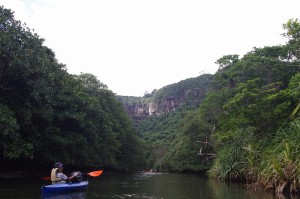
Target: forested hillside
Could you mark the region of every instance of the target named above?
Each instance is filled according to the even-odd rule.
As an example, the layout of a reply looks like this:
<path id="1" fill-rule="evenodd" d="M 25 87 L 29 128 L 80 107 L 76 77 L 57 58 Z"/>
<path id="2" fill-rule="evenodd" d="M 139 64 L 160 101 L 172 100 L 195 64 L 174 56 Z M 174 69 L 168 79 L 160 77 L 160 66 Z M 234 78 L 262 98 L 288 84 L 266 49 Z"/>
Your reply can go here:
<path id="1" fill-rule="evenodd" d="M 207 74 L 203 74 L 198 77 L 186 79 L 174 84 L 168 85 L 151 93 L 147 94 L 143 98 L 134 97 L 118 96 L 118 99 L 122 101 L 124 107 L 127 112 L 131 109 L 136 110 L 134 107 L 139 107 L 140 111 L 142 106 L 145 109 L 151 109 L 151 105 L 155 104 L 155 109 L 159 109 L 153 112 L 145 110 L 144 119 L 135 121 L 136 130 L 144 141 L 146 146 L 146 150 L 147 168 L 150 169 L 169 171 L 169 167 L 167 165 L 163 165 L 163 158 L 165 154 L 169 149 L 170 145 L 174 140 L 177 135 L 178 127 L 179 123 L 184 117 L 188 111 L 196 109 L 200 105 L 212 88 L 211 83 L 213 79 L 213 75 Z M 128 113 L 135 119 L 136 117 L 133 112 Z"/>
<path id="2" fill-rule="evenodd" d="M 195 171 L 208 170 L 208 174 L 212 177 L 229 180 L 245 180 L 253 187 L 261 187 L 268 190 L 272 190 L 282 193 L 299 193 L 300 189 L 300 146 L 299 97 L 300 65 L 299 61 L 300 55 L 300 23 L 298 19 L 292 19 L 282 26 L 285 32 L 283 35 L 289 39 L 287 45 L 269 46 L 262 48 L 254 48 L 241 58 L 237 55 L 226 55 L 217 60 L 219 68 L 212 81 L 212 88 L 198 108 L 189 112 L 177 110 L 170 115 L 154 117 L 137 124 L 139 131 L 143 132 L 141 136 L 148 144 L 152 157 L 160 153 L 152 163 L 156 169 L 176 171 Z"/>
<path id="3" fill-rule="evenodd" d="M 106 85 L 102 83 L 92 74 L 70 75 L 66 70 L 65 66 L 56 60 L 54 52 L 43 44 L 44 40 L 19 21 L 15 20 L 12 11 L 6 9 L 1 6 L 0 11 L 0 168 L 19 169 L 26 169 L 51 168 L 54 162 L 61 161 L 66 165 L 70 165 L 74 168 L 111 168 L 121 170 L 136 169 L 143 168 L 144 155 L 143 146 L 140 141 L 130 119 L 124 111 L 121 104 L 116 98 L 112 91 L 108 90 Z"/>

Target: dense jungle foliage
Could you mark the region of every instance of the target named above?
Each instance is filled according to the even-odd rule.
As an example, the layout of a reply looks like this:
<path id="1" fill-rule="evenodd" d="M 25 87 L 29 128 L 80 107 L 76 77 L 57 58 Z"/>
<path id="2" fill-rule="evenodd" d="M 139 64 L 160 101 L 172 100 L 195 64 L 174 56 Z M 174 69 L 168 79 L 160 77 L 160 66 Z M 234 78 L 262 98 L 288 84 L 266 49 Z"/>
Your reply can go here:
<path id="1" fill-rule="evenodd" d="M 56 60 L 54 52 L 43 44 L 44 40 L 19 21 L 15 20 L 12 11 L 0 6 L 0 13 L 0 168 L 19 168 L 26 169 L 49 168 L 57 161 L 61 161 L 66 165 L 79 168 L 109 168 L 121 170 L 126 170 L 143 168 L 144 157 L 143 146 L 134 129 L 131 121 L 123 109 L 121 104 L 116 98 L 112 91 L 108 90 L 106 85 L 102 83 L 92 74 L 70 75 L 66 70 L 65 66 Z"/>
<path id="2" fill-rule="evenodd" d="M 176 130 L 162 135 L 158 132 L 152 132 L 154 143 L 173 136 L 172 142 L 164 151 L 159 160 L 159 164 L 154 165 L 157 169 L 179 171 L 191 171 L 208 170 L 208 174 L 213 177 L 228 180 L 246 180 L 250 186 L 272 190 L 282 193 L 300 193 L 300 128 L 299 113 L 300 105 L 299 100 L 300 92 L 299 88 L 300 76 L 300 20 L 292 19 L 282 26 L 285 31 L 282 35 L 288 38 L 288 42 L 284 45 L 259 48 L 254 48 L 240 59 L 238 55 L 226 55 L 216 61 L 219 67 L 212 83 L 213 88 L 197 109 L 189 112 L 181 119 L 176 122 Z M 163 125 L 164 119 L 150 119 L 154 121 L 147 126 L 153 126 L 153 130 L 159 126 Z M 150 140 L 149 135 L 144 135 L 143 140 Z M 177 112 L 173 118 L 181 114 Z"/>
<path id="3" fill-rule="evenodd" d="M 188 112 L 198 107 L 202 102 L 211 89 L 211 83 L 213 79 L 213 75 L 209 74 L 204 74 L 197 77 L 188 79 L 169 85 L 157 90 L 155 90 L 141 98 L 135 97 L 119 96 L 119 100 L 126 106 L 133 104 L 153 103 L 164 104 L 164 99 L 171 99 L 176 98 L 183 103 L 173 111 L 158 115 L 153 115 L 135 123 L 135 128 L 145 143 L 146 147 L 146 151 L 147 167 L 148 169 L 152 168 L 156 170 L 162 170 L 166 171 L 173 170 L 164 164 L 162 169 L 163 158 L 170 145 L 174 140 L 177 134 L 179 124 Z"/>

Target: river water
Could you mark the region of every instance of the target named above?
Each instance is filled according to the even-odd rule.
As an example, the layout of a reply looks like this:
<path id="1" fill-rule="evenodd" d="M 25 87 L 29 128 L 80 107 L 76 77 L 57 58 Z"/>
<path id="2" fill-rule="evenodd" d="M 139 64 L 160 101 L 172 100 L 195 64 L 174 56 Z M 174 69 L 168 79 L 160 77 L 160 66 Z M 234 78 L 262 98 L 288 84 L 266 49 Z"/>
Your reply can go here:
<path id="1" fill-rule="evenodd" d="M 0 198 L 7 199 L 273 199 L 278 198 L 283 199 L 283 197 L 279 197 L 268 193 L 250 190 L 245 187 L 244 185 L 236 183 L 228 183 L 207 178 L 199 175 L 185 174 L 153 173 L 119 174 L 104 172 L 102 175 L 96 178 L 88 177 L 89 184 L 88 189 L 83 192 L 46 196 L 41 196 L 41 186 L 46 183 L 39 179 L 5 179 L 0 181 Z"/>

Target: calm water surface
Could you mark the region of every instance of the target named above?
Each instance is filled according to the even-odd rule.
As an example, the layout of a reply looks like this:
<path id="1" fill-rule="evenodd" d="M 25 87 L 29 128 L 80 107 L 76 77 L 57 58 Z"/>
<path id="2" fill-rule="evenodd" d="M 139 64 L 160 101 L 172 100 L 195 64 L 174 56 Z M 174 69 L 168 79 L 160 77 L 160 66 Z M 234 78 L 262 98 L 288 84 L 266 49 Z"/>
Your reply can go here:
<path id="1" fill-rule="evenodd" d="M 285 197 L 280 197 L 262 192 L 252 191 L 240 184 L 234 183 L 227 183 L 207 178 L 199 175 L 179 174 L 149 173 L 125 174 L 104 174 L 96 178 L 89 178 L 89 186 L 86 192 L 82 192 L 48 196 L 42 197 L 40 187 L 46 183 L 36 179 L 5 179 L 0 181 L 0 198 L 11 199 L 130 199 L 128 198 L 135 199 L 278 199 L 282 199 Z"/>

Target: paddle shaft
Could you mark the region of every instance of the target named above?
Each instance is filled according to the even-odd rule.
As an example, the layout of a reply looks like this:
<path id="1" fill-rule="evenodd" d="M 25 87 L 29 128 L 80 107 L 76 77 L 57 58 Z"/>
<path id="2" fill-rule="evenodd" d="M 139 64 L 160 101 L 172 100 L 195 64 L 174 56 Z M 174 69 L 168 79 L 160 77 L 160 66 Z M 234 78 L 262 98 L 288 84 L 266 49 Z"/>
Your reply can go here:
<path id="1" fill-rule="evenodd" d="M 87 173 L 83 173 L 87 175 L 88 175 L 92 177 L 96 177 L 100 176 L 103 172 L 103 170 L 98 170 L 96 171 L 89 172 Z M 42 180 L 47 180 L 45 181 L 51 180 L 51 177 L 43 177 Z"/>

